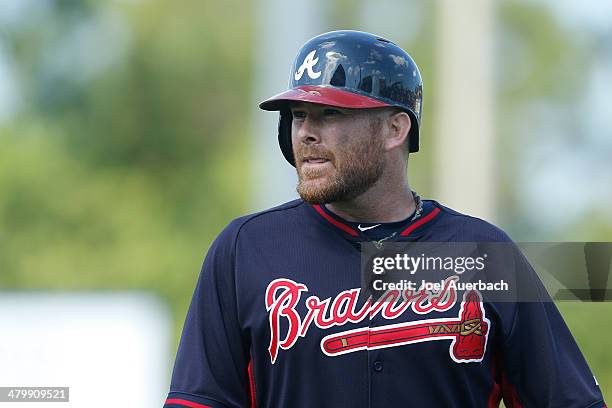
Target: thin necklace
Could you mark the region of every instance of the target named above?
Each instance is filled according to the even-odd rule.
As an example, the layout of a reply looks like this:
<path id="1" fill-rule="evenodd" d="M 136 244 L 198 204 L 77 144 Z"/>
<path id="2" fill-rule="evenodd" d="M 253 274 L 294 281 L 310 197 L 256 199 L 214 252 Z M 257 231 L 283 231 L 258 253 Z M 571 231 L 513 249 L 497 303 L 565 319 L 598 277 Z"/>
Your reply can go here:
<path id="1" fill-rule="evenodd" d="M 415 207 L 415 212 L 414 216 L 410 219 L 410 223 L 411 222 L 418 218 L 422 215 L 423 206 L 422 201 L 419 195 L 415 191 L 411 191 L 414 199 L 416 208 Z M 379 240 L 375 240 L 371 241 L 377 249 L 382 249 L 383 245 L 383 242 L 392 238 L 397 235 L 397 230 L 390 235 Z"/>
<path id="2" fill-rule="evenodd" d="M 422 215 L 423 205 L 422 201 L 420 197 L 416 191 L 411 191 L 413 198 L 415 202 L 415 206 L 416 206 L 414 215 L 411 219 L 411 221 L 413 221 Z"/>
<path id="3" fill-rule="evenodd" d="M 372 242 L 375 246 L 378 249 L 382 249 L 383 245 L 384 245 L 383 242 L 389 239 L 394 237 L 397 233 L 397 231 L 392 234 L 379 240 L 373 240 Z"/>

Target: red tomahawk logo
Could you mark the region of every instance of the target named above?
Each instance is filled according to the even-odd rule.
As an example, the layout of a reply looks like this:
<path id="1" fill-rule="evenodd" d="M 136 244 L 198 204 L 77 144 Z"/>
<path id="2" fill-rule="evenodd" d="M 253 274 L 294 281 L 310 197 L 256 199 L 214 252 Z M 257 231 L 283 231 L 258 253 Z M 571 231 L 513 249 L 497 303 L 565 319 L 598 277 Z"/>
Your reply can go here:
<path id="1" fill-rule="evenodd" d="M 481 362 L 485 352 L 490 323 L 485 314 L 480 293 L 476 291 L 469 291 L 464 294 L 458 318 L 444 319 L 432 319 L 371 328 L 362 328 L 338 333 L 324 337 L 321 342 L 321 349 L 327 356 L 335 356 L 366 349 L 376 349 L 403 345 L 427 341 L 451 339 L 450 356 L 455 362 Z"/>

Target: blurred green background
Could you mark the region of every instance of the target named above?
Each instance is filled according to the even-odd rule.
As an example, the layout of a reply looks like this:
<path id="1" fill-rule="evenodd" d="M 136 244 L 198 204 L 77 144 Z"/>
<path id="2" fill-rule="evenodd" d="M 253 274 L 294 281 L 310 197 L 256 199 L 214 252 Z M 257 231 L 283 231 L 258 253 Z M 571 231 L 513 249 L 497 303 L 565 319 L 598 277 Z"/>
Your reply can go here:
<path id="1" fill-rule="evenodd" d="M 253 186 L 250 180 L 252 133 L 255 31 L 254 18 L 257 1 L 58 1 L 0 3 L 0 287 L 4 289 L 134 289 L 152 291 L 165 300 L 173 313 L 176 345 L 202 260 L 213 238 L 230 220 L 251 210 Z M 610 241 L 612 230 L 610 200 L 610 115 L 594 110 L 601 84 L 612 84 L 605 68 L 612 71 L 612 16 L 606 24 L 574 24 L 568 2 L 526 1 L 496 1 L 496 87 L 498 151 L 498 224 L 517 240 Z M 564 303 L 559 306 L 607 396 L 612 395 L 612 354 L 608 347 L 612 329 L 611 303 Z M 416 1 L 420 23 L 408 38 L 391 38 L 408 50 L 419 64 L 426 84 L 423 136 L 429 138 L 437 118 L 432 96 L 436 94 L 434 49 L 436 32 L 435 2 Z M 357 2 L 335 0 L 325 10 L 325 27 L 361 29 Z M 423 197 L 431 197 L 431 151 L 424 148 L 411 163 L 411 182 Z M 548 186 L 575 206 L 558 208 L 542 191 Z"/>

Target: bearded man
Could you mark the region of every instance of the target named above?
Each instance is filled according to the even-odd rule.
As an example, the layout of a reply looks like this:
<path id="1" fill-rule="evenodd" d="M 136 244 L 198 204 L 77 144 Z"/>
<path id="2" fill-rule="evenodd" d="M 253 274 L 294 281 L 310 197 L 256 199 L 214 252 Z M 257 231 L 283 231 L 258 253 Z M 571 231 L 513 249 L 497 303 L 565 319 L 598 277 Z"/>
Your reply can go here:
<path id="1" fill-rule="evenodd" d="M 299 199 L 232 221 L 218 236 L 206 256 L 184 327 L 166 407 L 309 407 L 494 407 L 503 399 L 507 407 L 605 407 L 598 385 L 560 315 L 525 259 L 517 256 L 511 269 L 537 296 L 526 301 L 486 302 L 480 290 L 458 290 L 454 284 L 460 277 L 448 276 L 435 291 L 417 288 L 385 291 L 380 297 L 365 296 L 361 269 L 363 245 L 373 243 L 377 249 L 389 244 L 512 242 L 503 231 L 480 219 L 458 213 L 432 200 L 422 200 L 409 186 L 407 168 L 409 153 L 418 152 L 423 88 L 421 76 L 412 58 L 394 43 L 376 35 L 354 31 L 335 31 L 312 38 L 300 49 L 292 67 L 289 89 L 261 103 L 260 108 L 280 112 L 278 136 L 282 154 L 297 170 Z"/>

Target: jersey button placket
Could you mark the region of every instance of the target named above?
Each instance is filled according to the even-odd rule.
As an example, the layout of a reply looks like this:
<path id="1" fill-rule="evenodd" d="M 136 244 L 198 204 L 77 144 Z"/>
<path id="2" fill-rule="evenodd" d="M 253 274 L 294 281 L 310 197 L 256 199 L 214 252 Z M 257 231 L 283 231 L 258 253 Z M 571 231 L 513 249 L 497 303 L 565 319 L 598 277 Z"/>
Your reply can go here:
<path id="1" fill-rule="evenodd" d="M 369 354 L 370 368 L 370 407 L 375 408 L 381 406 L 381 403 L 384 398 L 377 384 L 381 384 L 382 380 L 384 383 L 384 362 L 385 360 L 382 355 L 384 349 L 374 349 L 372 350 L 368 350 Z M 370 329 L 376 328 L 388 323 L 383 317 L 381 313 L 379 313 L 369 319 L 369 325 Z M 368 338 L 368 344 L 371 342 Z"/>
<path id="2" fill-rule="evenodd" d="M 372 378 L 373 373 L 371 369 L 373 366 L 373 362 L 376 361 L 374 357 L 374 352 L 368 348 L 366 350 L 367 354 L 368 366 L 367 374 L 368 380 L 368 390 L 369 388 L 368 397 L 368 405 L 367 403 L 368 408 L 372 408 L 373 404 L 372 387 L 373 387 Z M 368 321 L 368 328 L 371 329 L 372 327 L 372 317 L 368 315 L 367 323 Z M 368 332 L 367 344 L 369 345 L 370 341 L 369 337 L 370 333 Z"/>

